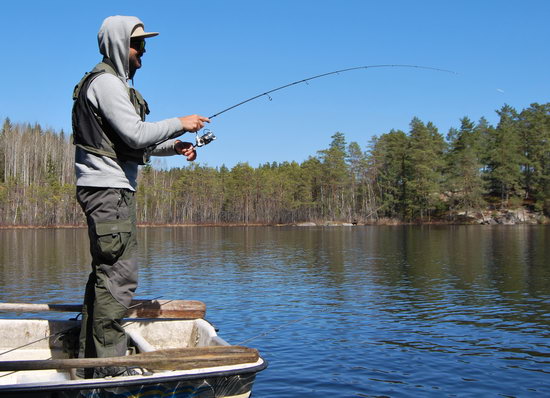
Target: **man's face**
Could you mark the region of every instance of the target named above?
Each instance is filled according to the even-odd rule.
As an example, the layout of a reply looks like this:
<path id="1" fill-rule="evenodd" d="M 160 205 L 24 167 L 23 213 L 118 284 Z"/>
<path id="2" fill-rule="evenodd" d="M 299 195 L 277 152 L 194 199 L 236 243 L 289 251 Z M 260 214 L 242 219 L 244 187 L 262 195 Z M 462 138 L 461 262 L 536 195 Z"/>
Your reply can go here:
<path id="1" fill-rule="evenodd" d="M 145 39 L 131 39 L 130 43 L 129 60 L 129 64 L 130 78 L 132 78 L 136 70 L 140 68 L 142 64 L 140 59 L 145 52 Z"/>

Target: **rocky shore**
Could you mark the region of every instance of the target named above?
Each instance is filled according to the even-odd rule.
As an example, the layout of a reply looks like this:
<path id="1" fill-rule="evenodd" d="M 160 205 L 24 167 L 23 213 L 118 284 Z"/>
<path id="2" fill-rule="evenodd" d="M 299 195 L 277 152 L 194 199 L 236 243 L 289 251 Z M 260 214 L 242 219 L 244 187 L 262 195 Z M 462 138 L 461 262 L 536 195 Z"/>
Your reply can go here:
<path id="1" fill-rule="evenodd" d="M 406 223 L 396 219 L 381 219 L 376 221 L 362 222 L 352 221 L 354 222 L 327 221 L 294 223 L 293 225 L 303 227 L 326 226 L 343 226 L 366 225 L 393 225 L 416 224 L 446 224 L 450 225 L 455 224 L 492 225 L 507 225 L 528 224 L 532 225 L 539 224 L 550 224 L 550 218 L 546 216 L 541 212 L 530 211 L 524 208 L 518 208 L 519 209 L 488 210 L 473 212 L 461 212 L 450 215 L 443 219 L 433 219 L 428 222 L 422 221 Z"/>
<path id="2" fill-rule="evenodd" d="M 529 224 L 546 224 L 550 223 L 550 219 L 541 212 L 536 212 L 530 211 L 524 208 L 519 208 L 517 209 L 496 210 L 476 212 L 463 212 L 456 215 L 455 223 L 457 221 L 469 224 L 495 225 L 499 224 L 504 225 Z"/>

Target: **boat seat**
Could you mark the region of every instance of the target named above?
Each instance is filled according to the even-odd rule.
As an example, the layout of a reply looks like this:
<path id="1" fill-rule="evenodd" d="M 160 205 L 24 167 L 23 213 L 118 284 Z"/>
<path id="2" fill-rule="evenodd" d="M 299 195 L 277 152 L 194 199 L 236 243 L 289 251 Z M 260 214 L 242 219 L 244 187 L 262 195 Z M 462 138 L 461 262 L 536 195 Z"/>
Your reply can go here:
<path id="1" fill-rule="evenodd" d="M 132 329 L 128 329 L 127 328 L 126 333 L 130 338 L 135 346 L 138 348 L 139 352 L 149 352 L 154 351 L 157 349 L 152 345 L 140 334 L 138 330 Z"/>

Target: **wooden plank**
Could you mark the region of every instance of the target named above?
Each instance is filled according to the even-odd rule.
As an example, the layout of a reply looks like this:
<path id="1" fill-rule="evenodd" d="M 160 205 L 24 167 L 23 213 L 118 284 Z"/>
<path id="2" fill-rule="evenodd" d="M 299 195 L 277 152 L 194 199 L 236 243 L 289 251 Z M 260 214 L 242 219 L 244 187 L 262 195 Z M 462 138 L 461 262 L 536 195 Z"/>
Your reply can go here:
<path id="1" fill-rule="evenodd" d="M 0 312 L 44 312 L 49 311 L 72 312 L 80 312 L 83 305 L 63 304 L 40 304 L 18 303 L 0 303 Z"/>
<path id="2" fill-rule="evenodd" d="M 194 300 L 133 300 L 131 304 L 130 309 L 127 314 L 127 317 L 132 318 L 180 318 L 191 319 L 204 318 L 206 311 L 206 306 L 203 302 Z"/>
<path id="3" fill-rule="evenodd" d="M 0 361 L 0 371 L 12 371 L 58 369 L 85 368 L 110 366 L 133 367 L 141 367 L 156 370 L 184 370 L 241 364 L 254 363 L 259 359 L 259 352 L 255 349 L 239 346 L 216 346 L 212 347 L 202 347 L 160 350 L 122 357 L 94 358 L 60 359 L 36 360 Z"/>
<path id="4" fill-rule="evenodd" d="M 168 318 L 191 319 L 204 318 L 206 310 L 205 304 L 199 301 L 191 300 L 133 300 L 125 317 L 132 318 Z M 68 312 L 81 312 L 82 308 L 82 304 L 41 304 L 19 303 L 0 303 L 0 312 L 45 312 L 49 311 Z"/>

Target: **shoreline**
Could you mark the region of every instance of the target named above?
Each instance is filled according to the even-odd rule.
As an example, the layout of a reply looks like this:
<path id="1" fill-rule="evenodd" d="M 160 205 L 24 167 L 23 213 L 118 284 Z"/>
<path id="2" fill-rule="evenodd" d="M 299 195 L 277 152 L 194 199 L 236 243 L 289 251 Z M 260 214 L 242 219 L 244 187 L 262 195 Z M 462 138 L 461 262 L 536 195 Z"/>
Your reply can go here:
<path id="1" fill-rule="evenodd" d="M 542 225 L 550 225 L 550 217 L 541 212 L 537 212 L 524 208 L 515 209 L 487 210 L 465 212 L 465 211 L 447 215 L 443 218 L 433 218 L 428 221 L 417 220 L 413 221 L 405 221 L 395 218 L 382 218 L 368 221 L 355 219 L 352 221 L 326 220 L 304 221 L 285 223 L 254 222 L 250 223 L 239 222 L 215 223 L 162 223 L 158 224 L 150 223 L 138 223 L 137 228 L 186 227 L 264 227 L 268 226 L 277 227 L 285 227 L 292 226 L 301 227 L 372 226 L 395 226 L 412 225 L 416 226 L 429 225 Z M 81 224 L 43 225 L 0 225 L 0 230 L 11 229 L 76 229 L 87 228 L 86 223 Z"/>
<path id="2" fill-rule="evenodd" d="M 137 224 L 137 228 L 155 228 L 176 227 L 180 228 L 199 227 L 298 227 L 302 228 L 315 227 L 344 227 L 367 226 L 456 226 L 461 225 L 482 226 L 486 225 L 495 226 L 534 225 L 550 225 L 550 219 L 546 218 L 541 222 L 515 222 L 501 223 L 497 222 L 491 223 L 469 222 L 461 221 L 434 220 L 427 222 L 405 222 L 393 220 L 385 220 L 381 222 L 368 222 L 354 223 L 334 221 L 316 222 L 304 222 L 286 223 L 282 224 L 278 223 L 201 223 L 193 224 L 189 223 L 179 224 L 157 224 L 141 223 Z M 86 229 L 87 225 L 0 225 L 0 230 L 33 229 Z"/>

